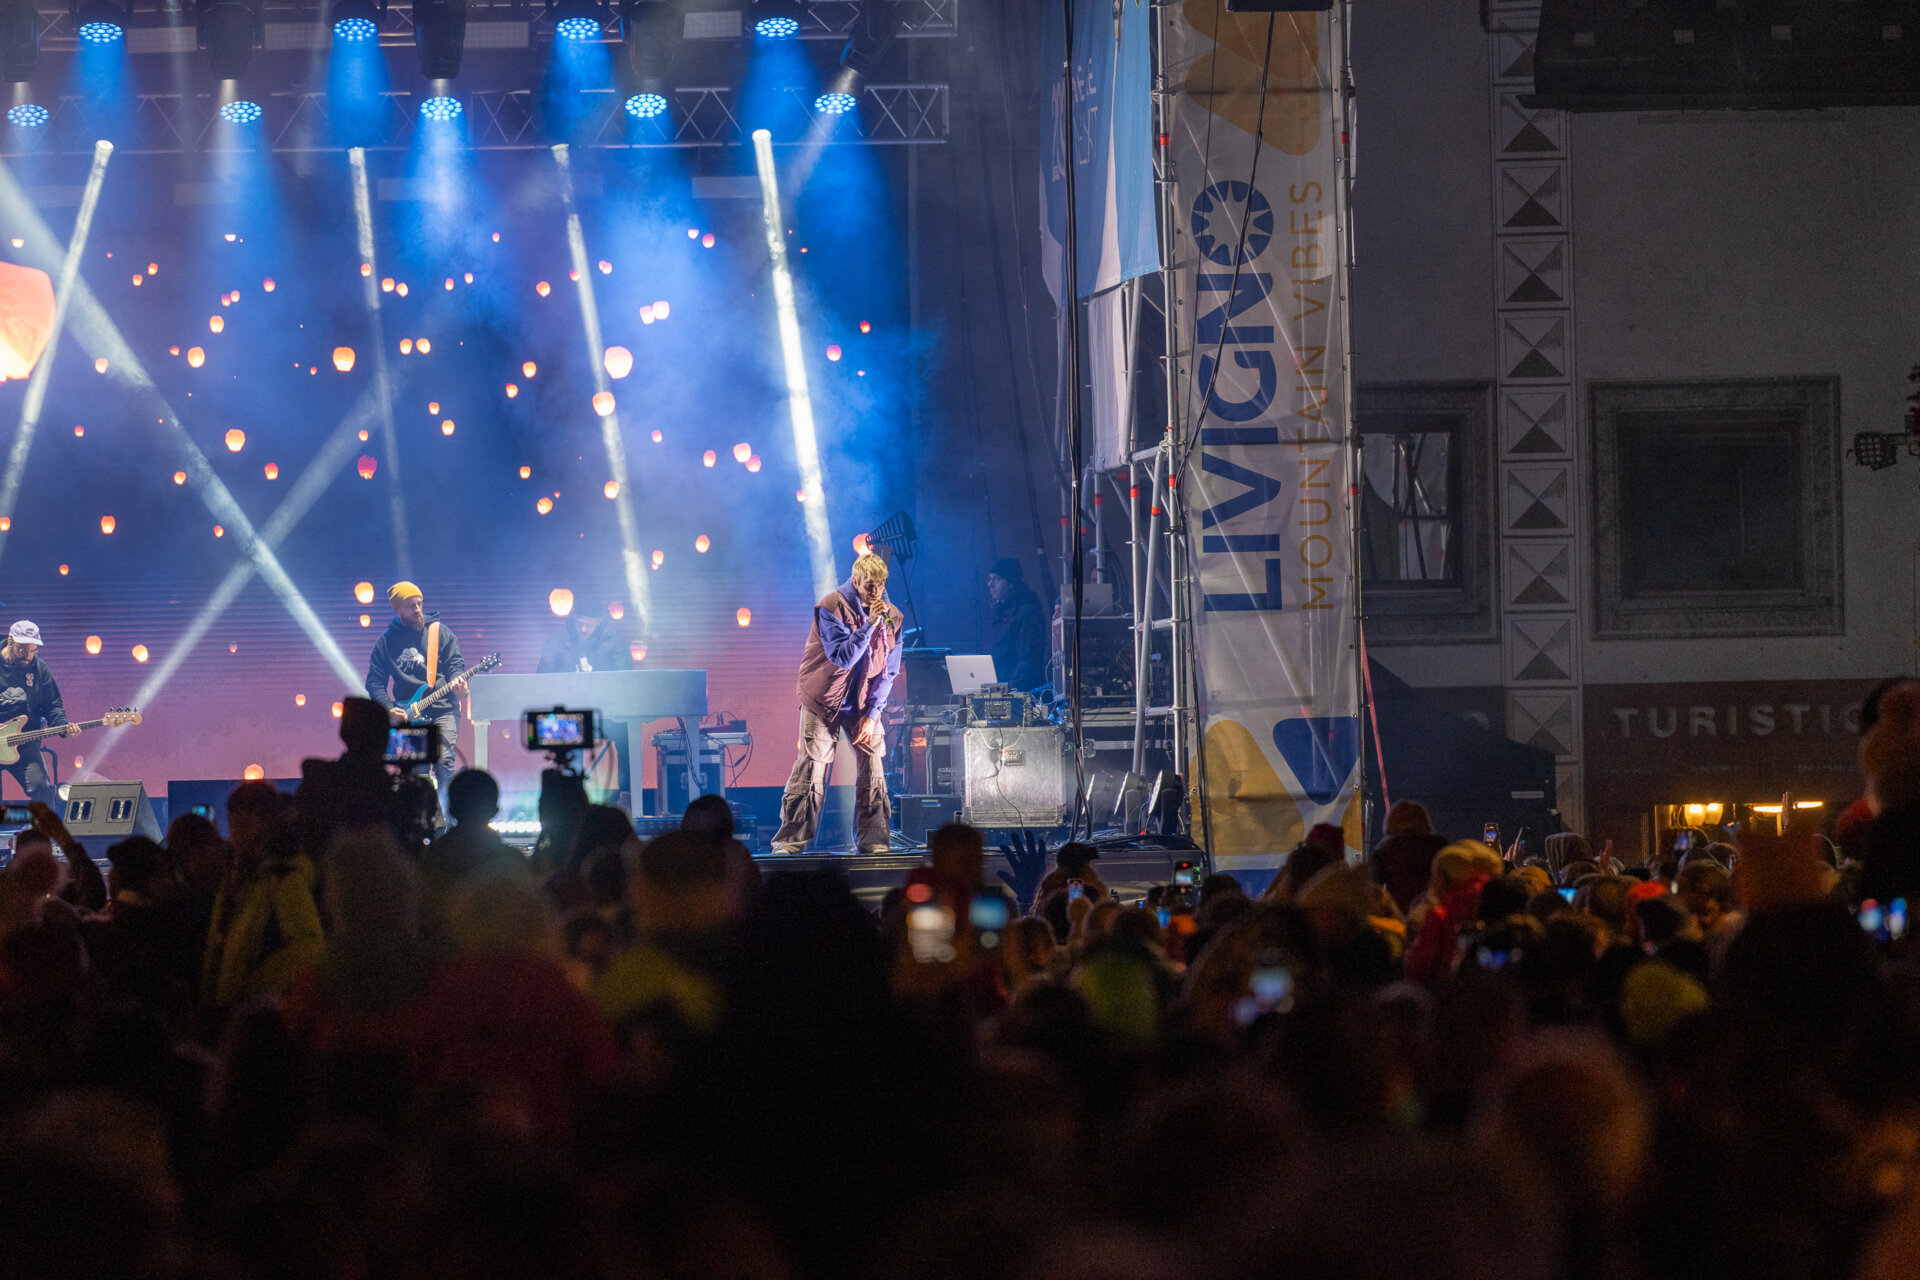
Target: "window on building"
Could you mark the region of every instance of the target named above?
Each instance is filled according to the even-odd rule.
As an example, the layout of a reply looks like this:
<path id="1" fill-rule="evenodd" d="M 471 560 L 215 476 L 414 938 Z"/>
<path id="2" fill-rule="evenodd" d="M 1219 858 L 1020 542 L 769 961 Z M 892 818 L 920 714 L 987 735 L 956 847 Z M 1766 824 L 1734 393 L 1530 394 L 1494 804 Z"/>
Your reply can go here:
<path id="1" fill-rule="evenodd" d="M 1596 384 L 1593 389 L 1596 634 L 1617 637 L 1832 634 L 1842 629 L 1839 535 L 1838 385 L 1833 379 L 1782 379 L 1722 383 Z"/>
<path id="2" fill-rule="evenodd" d="M 1363 385 L 1357 389 L 1356 419 L 1361 435 L 1361 571 L 1369 639 L 1385 643 L 1409 641 L 1485 640 L 1493 636 L 1489 454 L 1492 431 L 1492 388 L 1485 383 Z"/>

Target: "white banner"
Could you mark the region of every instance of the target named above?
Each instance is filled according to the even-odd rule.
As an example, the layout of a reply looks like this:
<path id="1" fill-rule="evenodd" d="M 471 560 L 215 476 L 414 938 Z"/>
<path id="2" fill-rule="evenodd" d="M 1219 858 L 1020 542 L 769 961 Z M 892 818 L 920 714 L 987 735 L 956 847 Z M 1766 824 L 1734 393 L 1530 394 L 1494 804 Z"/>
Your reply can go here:
<path id="1" fill-rule="evenodd" d="M 1226 13 L 1223 0 L 1187 0 L 1163 9 L 1165 73 L 1175 95 L 1170 117 L 1174 166 L 1185 434 L 1192 446 L 1179 477 L 1189 517 L 1210 850 L 1222 870 L 1272 867 L 1320 822 L 1342 827 L 1349 848 L 1361 846 L 1358 794 L 1360 735 L 1344 276 L 1340 235 L 1342 113 L 1334 14 L 1324 13 Z"/>

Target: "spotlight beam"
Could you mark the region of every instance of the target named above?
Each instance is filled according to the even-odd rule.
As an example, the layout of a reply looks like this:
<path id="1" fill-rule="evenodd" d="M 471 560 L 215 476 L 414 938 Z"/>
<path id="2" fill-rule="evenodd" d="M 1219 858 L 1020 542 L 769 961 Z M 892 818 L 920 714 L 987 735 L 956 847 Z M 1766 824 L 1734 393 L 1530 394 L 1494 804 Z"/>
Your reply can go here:
<path id="1" fill-rule="evenodd" d="M 359 431 L 371 421 L 379 406 L 377 387 L 367 390 L 311 461 L 260 530 L 261 542 L 275 549 L 339 477 L 357 451 Z M 235 563 L 218 585 L 212 595 L 136 692 L 132 705 L 151 706 L 174 674 L 258 571 L 251 560 Z M 95 770 L 101 769 L 119 735 L 114 734 L 95 755 Z"/>
<path id="2" fill-rule="evenodd" d="M 50 335 L 29 380 L 14 441 L 8 455 L 4 477 L 0 482 L 0 516 L 11 517 L 14 511 L 67 311 L 109 158 L 113 149 L 111 141 L 97 141 L 92 165 L 55 288 L 55 308 Z M 0 532 L 0 553 L 4 552 L 7 535 Z"/>
<path id="3" fill-rule="evenodd" d="M 805 526 L 810 547 L 815 598 L 823 598 L 837 586 L 832 537 L 825 503 L 822 471 L 802 346 L 769 130 L 759 129 L 752 134 L 763 199 L 763 218 L 771 261 L 778 325 L 785 369 L 795 451 L 801 475 Z"/>
<path id="4" fill-rule="evenodd" d="M 388 495 L 395 550 L 395 559 L 401 579 L 410 579 L 413 575 L 398 446 L 392 410 L 391 386 L 385 345 L 368 180 L 364 148 L 356 147 L 349 149 L 360 261 L 367 269 L 363 276 L 363 295 L 372 334 L 376 388 L 381 398 L 383 443 L 389 476 Z"/>
<path id="5" fill-rule="evenodd" d="M 110 377 L 130 387 L 173 443 L 196 492 L 211 514 L 234 534 L 240 553 L 251 561 L 303 631 L 349 688 L 360 687 L 361 677 L 292 582 L 271 547 L 262 543 L 252 522 L 219 477 L 83 279 L 76 277 L 70 293 L 70 320 L 78 340 L 89 355 L 108 357 Z M 0 164 L 0 209 L 27 232 L 28 253 L 45 262 L 54 261 L 56 243 L 35 208 L 26 200 L 10 169 Z"/>
<path id="6" fill-rule="evenodd" d="M 617 486 L 615 503 L 622 544 L 622 565 L 626 584 L 644 631 L 650 630 L 651 616 L 650 596 L 631 499 L 624 439 L 617 410 L 601 418 L 602 438 L 607 457 L 609 477 Z M 560 179 L 561 203 L 566 212 L 568 239 L 596 393 L 610 390 L 603 359 L 605 349 L 582 228 L 574 198 L 569 147 L 563 143 L 552 147 Z"/>

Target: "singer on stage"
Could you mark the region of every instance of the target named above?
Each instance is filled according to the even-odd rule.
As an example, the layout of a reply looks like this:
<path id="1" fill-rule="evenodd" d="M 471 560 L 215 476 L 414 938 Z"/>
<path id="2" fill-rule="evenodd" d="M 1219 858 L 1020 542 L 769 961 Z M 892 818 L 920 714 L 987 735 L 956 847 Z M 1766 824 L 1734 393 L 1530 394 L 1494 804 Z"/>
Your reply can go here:
<path id="1" fill-rule="evenodd" d="M 857 761 L 855 816 L 860 851 L 885 853 L 890 847 L 890 806 L 882 764 L 885 748 L 882 716 L 901 665 L 900 637 L 903 615 L 884 598 L 888 567 L 877 555 L 860 555 L 848 580 L 818 603 L 799 669 L 797 691 L 801 706 L 798 757 L 782 799 L 782 824 L 772 843 L 775 854 L 803 853 L 817 831 L 829 766 L 841 731 L 848 733 Z"/>

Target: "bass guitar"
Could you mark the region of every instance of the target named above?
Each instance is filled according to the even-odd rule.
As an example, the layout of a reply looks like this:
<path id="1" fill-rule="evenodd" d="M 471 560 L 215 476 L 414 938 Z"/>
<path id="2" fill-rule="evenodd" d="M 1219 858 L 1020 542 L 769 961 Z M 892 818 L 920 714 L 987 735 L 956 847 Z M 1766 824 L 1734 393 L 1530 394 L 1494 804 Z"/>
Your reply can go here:
<path id="1" fill-rule="evenodd" d="M 482 658 L 458 677 L 441 681 L 429 690 L 424 690 L 404 707 L 406 719 L 410 722 L 420 720 L 422 710 L 444 697 L 450 691 L 457 680 L 463 680 L 488 671 L 501 664 L 501 655 L 493 652 Z"/>
<path id="2" fill-rule="evenodd" d="M 27 718 L 24 714 L 0 723 L 0 766 L 9 765 L 20 760 L 21 746 L 49 737 L 66 736 L 70 726 L 58 726 L 29 731 L 22 731 Z M 99 719 L 81 722 L 76 727 L 82 731 L 102 727 L 118 727 L 140 724 L 142 717 L 138 710 L 131 708 L 117 708 L 109 711 Z"/>

